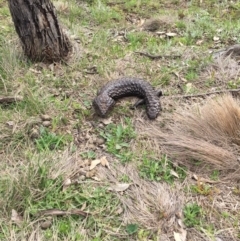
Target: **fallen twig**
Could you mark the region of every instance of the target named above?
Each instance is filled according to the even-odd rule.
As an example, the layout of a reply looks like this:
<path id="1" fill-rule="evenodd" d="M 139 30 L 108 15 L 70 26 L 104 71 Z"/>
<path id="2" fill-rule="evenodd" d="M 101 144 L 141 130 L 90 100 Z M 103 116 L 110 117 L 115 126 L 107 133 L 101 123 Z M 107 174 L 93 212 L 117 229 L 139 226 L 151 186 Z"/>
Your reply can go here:
<path id="1" fill-rule="evenodd" d="M 22 101 L 23 99 L 23 97 L 19 96 L 0 96 L 0 103 L 7 104 L 13 103 L 15 102 Z"/>
<path id="2" fill-rule="evenodd" d="M 166 97 L 177 98 L 187 98 L 202 97 L 211 95 L 215 94 L 230 93 L 232 94 L 240 92 L 240 89 L 230 89 L 228 90 L 222 90 L 209 92 L 196 94 L 186 95 L 178 95 L 168 96 Z"/>
<path id="3" fill-rule="evenodd" d="M 180 55 L 153 55 L 149 53 L 145 52 L 137 51 L 134 52 L 137 54 L 138 54 L 148 57 L 152 59 L 168 58 L 176 59 L 174 58 L 179 58 L 182 56 Z"/>
<path id="4" fill-rule="evenodd" d="M 72 215 L 80 215 L 85 217 L 89 215 L 89 213 L 85 212 L 80 209 L 75 209 L 64 211 L 65 210 L 54 209 L 50 209 L 48 210 L 40 211 L 38 214 L 38 215 L 43 216 L 55 216 Z"/>

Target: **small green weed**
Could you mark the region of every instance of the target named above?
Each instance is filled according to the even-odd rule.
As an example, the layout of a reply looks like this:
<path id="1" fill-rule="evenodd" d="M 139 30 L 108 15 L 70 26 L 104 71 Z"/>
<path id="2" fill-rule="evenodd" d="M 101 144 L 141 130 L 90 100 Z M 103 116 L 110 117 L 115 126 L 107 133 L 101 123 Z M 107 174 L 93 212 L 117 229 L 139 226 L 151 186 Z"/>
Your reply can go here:
<path id="1" fill-rule="evenodd" d="M 138 225 L 136 224 L 130 224 L 126 226 L 126 230 L 128 234 L 133 234 L 137 232 L 138 230 Z"/>
<path id="2" fill-rule="evenodd" d="M 148 179 L 152 181 L 158 181 L 163 180 L 169 183 L 173 183 L 174 179 L 175 179 L 177 175 L 182 181 L 186 176 L 186 172 L 183 168 L 179 167 L 174 167 L 167 157 L 163 156 L 160 160 L 156 160 L 150 159 L 145 156 L 143 159 L 142 163 L 139 167 L 141 177 L 144 178 Z"/>
<path id="3" fill-rule="evenodd" d="M 183 211 L 184 217 L 184 224 L 188 227 L 192 227 L 200 225 L 200 220 L 202 213 L 202 208 L 195 203 L 193 203 L 185 206 Z"/>
<path id="4" fill-rule="evenodd" d="M 148 37 L 146 34 L 147 33 L 143 33 L 139 32 L 140 33 L 131 33 L 127 34 L 127 36 L 126 37 L 129 43 L 129 49 L 131 50 L 135 50 L 139 48 L 144 44 Z"/>
<path id="5" fill-rule="evenodd" d="M 31 116 L 40 114 L 44 112 L 44 106 L 45 108 L 43 101 L 40 100 L 39 96 L 34 96 L 29 90 L 25 90 L 25 91 L 27 95 L 22 101 L 12 106 L 15 107 L 16 105 L 16 109 L 20 112 L 24 112 L 28 115 Z"/>
<path id="6" fill-rule="evenodd" d="M 180 30 L 185 30 L 186 28 L 186 24 L 182 21 L 178 21 L 180 22 L 176 22 L 176 27 Z"/>
<path id="7" fill-rule="evenodd" d="M 72 140 L 72 137 L 68 135 L 58 135 L 49 131 L 45 128 L 44 127 L 40 127 L 40 137 L 37 139 L 35 141 L 37 148 L 39 151 L 50 150 L 54 150 L 61 149 L 67 142 Z"/>
<path id="8" fill-rule="evenodd" d="M 81 156 L 85 159 L 95 159 L 96 157 L 96 153 L 93 151 L 89 151 L 81 153 Z"/>
<path id="9" fill-rule="evenodd" d="M 210 195 L 211 195 L 213 191 L 211 187 L 211 186 L 204 184 L 200 184 L 200 183 L 196 185 L 191 185 L 191 191 L 194 193 L 200 194 L 205 196 Z"/>
<path id="10" fill-rule="evenodd" d="M 224 210 L 221 214 L 223 218 L 227 218 L 231 217 L 231 214 L 225 211 Z"/>
<path id="11" fill-rule="evenodd" d="M 128 175 L 124 174 L 119 178 L 119 180 L 120 182 L 127 183 L 131 182 L 131 180 Z"/>
<path id="12" fill-rule="evenodd" d="M 195 70 L 191 70 L 189 71 L 188 71 L 186 75 L 185 74 L 185 78 L 189 81 L 192 81 L 196 79 L 197 79 L 198 75 Z"/>
<path id="13" fill-rule="evenodd" d="M 133 153 L 129 150 L 130 145 L 130 141 L 135 138 L 136 135 L 134 130 L 132 124 L 131 120 L 129 118 L 125 118 L 124 123 L 118 125 L 114 124 L 110 124 L 106 126 L 105 130 L 100 132 L 100 134 L 106 141 L 107 148 L 108 152 L 113 154 L 117 157 L 123 162 L 126 162 L 131 160 L 133 156 Z"/>
<path id="14" fill-rule="evenodd" d="M 211 179 L 216 181 L 219 180 L 219 173 L 220 175 L 219 170 L 214 170 L 211 175 L 210 177 Z"/>
<path id="15" fill-rule="evenodd" d="M 227 82 L 227 85 L 229 89 L 235 89 L 239 87 L 240 83 L 240 79 L 237 81 L 231 80 Z"/>

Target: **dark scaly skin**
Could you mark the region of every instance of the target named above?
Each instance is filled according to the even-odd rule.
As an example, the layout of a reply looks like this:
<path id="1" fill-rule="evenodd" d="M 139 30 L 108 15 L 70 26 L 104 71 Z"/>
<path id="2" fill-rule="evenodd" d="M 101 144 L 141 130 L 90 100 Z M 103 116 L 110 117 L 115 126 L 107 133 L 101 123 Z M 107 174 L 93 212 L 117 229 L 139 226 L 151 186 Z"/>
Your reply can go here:
<path id="1" fill-rule="evenodd" d="M 142 99 L 135 104 L 134 107 L 138 106 L 139 104 L 146 103 L 147 114 L 150 119 L 155 119 L 158 115 L 161 109 L 161 106 L 158 98 L 162 95 L 161 91 L 157 92 L 149 83 L 142 79 L 138 78 L 125 77 L 123 78 L 111 81 L 101 88 L 97 96 L 93 101 L 93 106 L 99 116 L 105 117 L 110 110 L 115 104 L 115 99 L 116 100 L 122 97 L 132 96 L 136 96 Z"/>

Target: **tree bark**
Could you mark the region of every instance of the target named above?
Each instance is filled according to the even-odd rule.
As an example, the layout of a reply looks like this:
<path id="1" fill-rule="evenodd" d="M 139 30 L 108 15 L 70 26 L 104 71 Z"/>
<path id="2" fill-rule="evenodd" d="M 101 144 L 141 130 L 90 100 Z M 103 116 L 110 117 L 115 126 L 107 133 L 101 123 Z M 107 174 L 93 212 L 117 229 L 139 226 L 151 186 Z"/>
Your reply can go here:
<path id="1" fill-rule="evenodd" d="M 22 43 L 23 49 L 26 56 L 35 61 L 58 61 L 67 57 L 72 48 L 70 42 L 68 38 L 63 32 L 59 25 L 56 13 L 55 8 L 52 3 L 48 0 L 8 0 L 9 7 L 16 31 Z"/>

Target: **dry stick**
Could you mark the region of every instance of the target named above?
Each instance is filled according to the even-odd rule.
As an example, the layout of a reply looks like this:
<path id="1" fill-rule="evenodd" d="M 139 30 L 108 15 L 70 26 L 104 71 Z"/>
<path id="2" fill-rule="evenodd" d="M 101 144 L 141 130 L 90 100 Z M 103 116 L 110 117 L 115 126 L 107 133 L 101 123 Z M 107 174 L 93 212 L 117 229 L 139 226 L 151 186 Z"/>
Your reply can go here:
<path id="1" fill-rule="evenodd" d="M 0 96 L 0 103 L 9 104 L 15 102 L 24 100 L 23 99 L 23 97 L 19 96 Z"/>
<path id="2" fill-rule="evenodd" d="M 187 98 L 198 97 L 202 97 L 214 94 L 229 93 L 233 94 L 236 93 L 240 92 L 240 89 L 233 89 L 231 90 L 222 90 L 209 92 L 205 93 L 201 93 L 192 95 L 180 95 L 166 96 L 164 97 L 179 98 Z"/>
<path id="3" fill-rule="evenodd" d="M 137 51 L 134 52 L 137 54 L 138 54 L 148 57 L 152 59 L 169 58 L 174 58 L 172 59 L 179 58 L 181 57 L 181 55 L 153 55 L 149 53 L 145 52 Z"/>
<path id="4" fill-rule="evenodd" d="M 80 215 L 85 217 L 91 214 L 88 214 L 90 213 L 85 212 L 80 209 L 74 209 L 66 211 L 61 210 L 57 209 L 47 209 L 49 210 L 40 211 L 38 214 L 38 215 L 43 216 L 55 216 L 72 215 Z"/>

